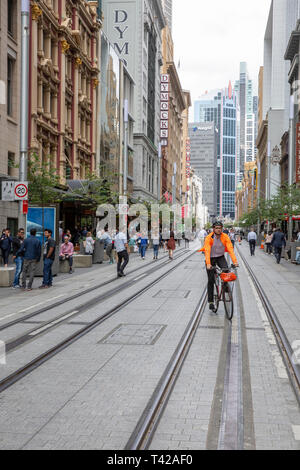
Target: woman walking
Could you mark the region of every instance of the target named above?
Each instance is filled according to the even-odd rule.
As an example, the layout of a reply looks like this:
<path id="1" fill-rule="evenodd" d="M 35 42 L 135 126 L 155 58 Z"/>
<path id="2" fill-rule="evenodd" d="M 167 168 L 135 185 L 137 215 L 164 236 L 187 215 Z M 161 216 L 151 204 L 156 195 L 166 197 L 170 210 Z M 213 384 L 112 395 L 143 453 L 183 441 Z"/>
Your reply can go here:
<path id="1" fill-rule="evenodd" d="M 87 236 L 85 242 L 85 254 L 88 255 L 93 255 L 94 249 L 94 243 L 95 243 L 92 237 L 92 236 L 91 232 L 87 232 Z"/>
<path id="2" fill-rule="evenodd" d="M 0 247 L 1 249 L 4 266 L 6 269 L 8 266 L 8 261 L 10 252 L 11 254 L 12 241 L 13 241 L 10 233 L 10 229 L 7 228 L 3 233 L 0 239 Z"/>
<path id="3" fill-rule="evenodd" d="M 173 253 L 176 248 L 176 245 L 174 237 L 174 232 L 171 232 L 170 234 L 170 238 L 167 243 L 167 247 L 169 252 L 169 259 L 172 260 L 173 260 Z"/>

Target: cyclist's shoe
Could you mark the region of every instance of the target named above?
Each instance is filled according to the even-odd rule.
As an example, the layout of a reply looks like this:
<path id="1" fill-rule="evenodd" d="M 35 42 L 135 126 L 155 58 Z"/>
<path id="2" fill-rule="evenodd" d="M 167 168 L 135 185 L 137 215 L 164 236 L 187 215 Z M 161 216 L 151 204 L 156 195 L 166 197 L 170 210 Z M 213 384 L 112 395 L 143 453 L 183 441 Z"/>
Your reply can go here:
<path id="1" fill-rule="evenodd" d="M 215 313 L 215 307 L 214 303 L 209 303 L 209 309 L 213 312 Z"/>

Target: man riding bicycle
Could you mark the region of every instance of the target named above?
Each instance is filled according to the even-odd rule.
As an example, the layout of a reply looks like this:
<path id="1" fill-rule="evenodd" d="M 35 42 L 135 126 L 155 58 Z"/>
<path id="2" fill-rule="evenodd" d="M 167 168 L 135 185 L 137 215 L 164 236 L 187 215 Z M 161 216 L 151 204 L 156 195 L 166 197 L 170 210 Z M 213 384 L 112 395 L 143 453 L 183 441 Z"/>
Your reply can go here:
<path id="1" fill-rule="evenodd" d="M 225 252 L 228 252 L 235 267 L 239 266 L 237 259 L 234 252 L 234 249 L 229 236 L 223 233 L 223 226 L 222 222 L 215 222 L 213 225 L 213 232 L 206 237 L 204 247 L 205 258 L 208 278 L 208 297 L 209 309 L 213 311 L 215 310 L 214 299 L 214 272 L 213 267 L 218 266 L 223 270 L 228 270 L 228 265 L 225 256 Z"/>

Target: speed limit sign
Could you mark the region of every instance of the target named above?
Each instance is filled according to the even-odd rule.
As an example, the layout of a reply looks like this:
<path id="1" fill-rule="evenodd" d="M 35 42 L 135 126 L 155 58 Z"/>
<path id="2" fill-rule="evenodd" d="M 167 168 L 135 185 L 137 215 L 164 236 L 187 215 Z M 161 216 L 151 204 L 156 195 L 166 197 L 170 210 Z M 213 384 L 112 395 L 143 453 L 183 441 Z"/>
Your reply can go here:
<path id="1" fill-rule="evenodd" d="M 28 182 L 19 182 L 15 183 L 15 190 L 14 192 L 15 196 L 15 200 L 28 200 Z"/>

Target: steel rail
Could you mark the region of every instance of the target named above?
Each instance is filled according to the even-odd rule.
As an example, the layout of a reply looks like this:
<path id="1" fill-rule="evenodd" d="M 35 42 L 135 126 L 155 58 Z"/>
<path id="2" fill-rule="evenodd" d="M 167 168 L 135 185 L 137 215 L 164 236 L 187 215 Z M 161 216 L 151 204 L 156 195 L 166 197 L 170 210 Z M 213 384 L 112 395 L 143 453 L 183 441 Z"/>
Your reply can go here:
<path id="1" fill-rule="evenodd" d="M 106 286 L 116 281 L 119 278 L 115 278 L 105 282 L 98 284 L 83 291 L 56 302 L 50 305 L 45 306 L 18 319 L 13 320 L 7 323 L 0 326 L 0 331 L 2 331 L 21 322 L 23 322 L 32 318 L 62 305 L 66 303 L 76 299 L 96 290 Z M 141 270 L 153 264 L 154 264 L 158 267 L 154 271 L 155 271 L 170 263 L 168 259 L 159 265 L 153 261 L 145 266 L 144 265 L 134 270 L 129 271 L 127 275 L 129 275 Z M 119 288 L 115 289 L 114 293 L 117 293 L 124 289 L 128 286 L 128 283 L 124 284 Z M 184 255 L 188 251 L 183 249 L 183 252 L 178 256 L 173 259 L 175 260 Z M 107 294 L 103 294 L 104 297 Z"/>
<path id="2" fill-rule="evenodd" d="M 138 422 L 136 427 L 126 445 L 124 450 L 143 450 L 148 449 L 162 415 L 188 353 L 193 340 L 204 313 L 207 297 L 207 288 L 205 288 L 201 298 L 187 327 L 174 353 L 161 378 L 155 390 Z"/>
<path id="3" fill-rule="evenodd" d="M 245 266 L 248 271 L 256 289 L 268 318 L 275 336 L 277 343 L 285 364 L 293 387 L 298 401 L 300 404 L 300 366 L 294 363 L 293 358 L 292 359 L 294 352 L 282 326 L 275 311 L 259 281 L 240 250 L 238 250 L 239 254 L 241 257 Z"/>
<path id="4" fill-rule="evenodd" d="M 112 296 L 132 286 L 137 282 L 144 279 L 169 264 L 167 260 L 166 262 L 160 265 L 156 268 L 152 268 L 149 272 L 145 273 L 140 279 L 133 279 L 124 284 L 113 291 L 108 291 L 88 301 L 76 306 L 56 317 L 54 317 L 30 330 L 27 331 L 23 334 L 10 340 L 6 340 L 6 353 L 10 352 L 22 345 L 33 339 L 33 334 L 36 331 L 41 330 L 40 334 L 43 334 L 45 329 L 47 332 L 51 329 L 59 327 L 63 323 L 70 320 L 79 315 L 96 304 L 100 304 Z M 183 252 L 173 260 L 180 259 L 187 252 Z M 34 337 L 37 338 L 39 334 L 38 332 Z M 50 328 L 47 328 L 48 324 Z"/>
<path id="5" fill-rule="evenodd" d="M 186 258 L 175 265 L 156 279 L 147 285 L 138 292 L 130 296 L 118 305 L 94 320 L 89 324 L 71 335 L 47 351 L 38 356 L 31 361 L 0 381 L 0 393 L 7 389 L 14 384 L 46 362 L 63 350 L 90 332 L 106 320 L 114 315 L 136 299 L 143 295 L 147 291 L 166 277 L 195 254 L 195 252 L 191 252 Z"/>

